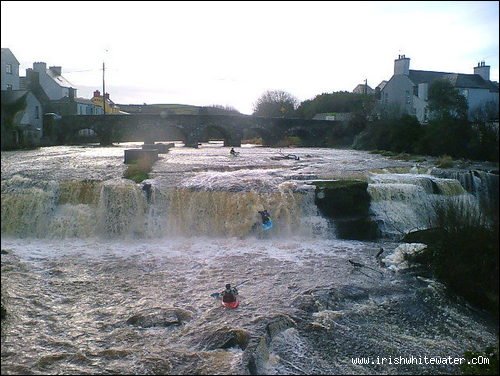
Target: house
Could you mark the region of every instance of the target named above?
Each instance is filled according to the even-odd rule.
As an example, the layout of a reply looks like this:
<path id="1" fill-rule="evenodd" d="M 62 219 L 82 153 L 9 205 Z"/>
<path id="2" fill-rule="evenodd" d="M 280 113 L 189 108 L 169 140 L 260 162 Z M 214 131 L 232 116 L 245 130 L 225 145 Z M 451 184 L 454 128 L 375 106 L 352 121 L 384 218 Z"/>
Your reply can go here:
<path id="1" fill-rule="evenodd" d="M 1 92 L 2 116 L 2 136 L 6 135 L 13 146 L 31 146 L 38 145 L 43 134 L 43 106 L 36 96 L 31 91 L 21 90 L 6 90 Z M 7 121 L 11 126 L 7 129 L 6 125 Z M 6 146 L 2 141 L 2 149 Z M 7 131 L 11 134 L 6 134 Z"/>
<path id="2" fill-rule="evenodd" d="M 360 84 L 355 87 L 352 92 L 358 94 L 374 94 L 375 92 L 375 90 L 370 87 L 367 83 L 363 83 L 365 84 Z"/>
<path id="3" fill-rule="evenodd" d="M 9 48 L 1 48 L 1 90 L 19 90 L 20 86 L 19 79 L 19 62 Z"/>
<path id="4" fill-rule="evenodd" d="M 76 95 L 76 89 L 67 79 L 62 76 L 62 66 L 52 66 L 48 68 L 45 62 L 34 62 L 32 70 L 30 67 L 26 71 L 26 76 L 30 75 L 32 71 L 38 73 L 38 77 L 39 83 L 51 101 L 52 100 L 58 100 L 64 97 L 69 97 L 71 88 L 75 91 L 75 97 Z"/>
<path id="5" fill-rule="evenodd" d="M 105 96 L 104 106 L 105 114 L 118 114 L 122 113 L 120 110 L 119 106 L 114 103 L 109 97 L 109 93 L 105 93 L 104 98 Z M 103 107 L 103 96 L 101 95 L 99 90 L 95 90 L 94 93 L 93 98 L 91 98 L 91 102 L 102 109 Z"/>
<path id="6" fill-rule="evenodd" d="M 58 114 L 62 116 L 67 115 L 102 115 L 103 111 L 102 107 L 98 106 L 89 99 L 77 97 L 75 97 L 75 92 L 72 88 L 69 92 L 70 95 L 57 100 L 50 101 L 50 104 L 48 108 L 51 112 Z"/>
<path id="7" fill-rule="evenodd" d="M 400 115 L 405 113 L 416 116 L 421 123 L 425 123 L 429 120 L 428 101 L 428 90 L 431 83 L 438 79 L 447 79 L 467 100 L 469 111 L 469 119 L 479 109 L 485 106 L 494 106 L 498 112 L 499 98 L 499 90 L 498 83 L 490 81 L 490 67 L 481 62 L 474 69 L 474 73 L 470 74 L 415 70 L 410 70 L 410 59 L 400 54 L 394 64 L 394 74 L 380 91 L 380 107 L 386 111 L 393 111 Z"/>
<path id="8" fill-rule="evenodd" d="M 2 149 L 37 145 L 40 141 L 43 135 L 43 116 L 44 112 L 43 95 L 39 95 L 35 92 L 21 89 L 21 80 L 19 76 L 19 62 L 9 48 L 1 48 L 1 55 L 2 79 L 1 102 L 1 145 Z"/>

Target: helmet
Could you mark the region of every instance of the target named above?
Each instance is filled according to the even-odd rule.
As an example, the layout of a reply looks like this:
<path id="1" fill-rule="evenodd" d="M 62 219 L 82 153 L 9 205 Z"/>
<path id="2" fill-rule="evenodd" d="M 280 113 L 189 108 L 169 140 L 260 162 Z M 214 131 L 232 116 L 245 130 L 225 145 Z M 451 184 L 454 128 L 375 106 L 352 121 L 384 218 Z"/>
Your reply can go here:
<path id="1" fill-rule="evenodd" d="M 231 287 L 231 285 L 230 284 L 226 284 L 225 288 L 228 289 L 232 288 Z"/>

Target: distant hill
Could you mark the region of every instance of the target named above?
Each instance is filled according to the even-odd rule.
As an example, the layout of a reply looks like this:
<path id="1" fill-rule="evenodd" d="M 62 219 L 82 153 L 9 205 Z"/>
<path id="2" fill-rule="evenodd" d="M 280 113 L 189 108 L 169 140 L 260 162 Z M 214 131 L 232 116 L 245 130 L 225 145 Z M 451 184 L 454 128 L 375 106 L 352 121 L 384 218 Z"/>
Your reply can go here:
<path id="1" fill-rule="evenodd" d="M 131 114 L 161 114 L 190 115 L 207 114 L 211 115 L 222 114 L 240 114 L 236 109 L 220 106 L 199 106 L 180 104 L 141 104 L 143 105 L 135 104 L 119 104 L 120 110 Z"/>

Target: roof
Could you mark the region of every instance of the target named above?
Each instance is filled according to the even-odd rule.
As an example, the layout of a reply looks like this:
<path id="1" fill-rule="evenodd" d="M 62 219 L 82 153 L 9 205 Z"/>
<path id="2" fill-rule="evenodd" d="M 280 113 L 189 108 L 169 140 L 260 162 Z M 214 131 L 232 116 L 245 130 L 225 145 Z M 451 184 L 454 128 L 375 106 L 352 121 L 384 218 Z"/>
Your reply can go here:
<path id="1" fill-rule="evenodd" d="M 62 103 L 66 103 L 73 102 L 90 105 L 94 105 L 96 104 L 89 99 L 80 97 L 75 97 L 73 100 L 71 99 L 67 96 L 64 97 L 58 100 L 54 100 L 50 102 Z"/>
<path id="2" fill-rule="evenodd" d="M 18 65 L 20 64 L 16 57 L 15 56 L 9 48 L 1 48 L 1 60 L 3 61 L 8 59 L 15 60 L 15 61 Z"/>
<path id="3" fill-rule="evenodd" d="M 493 84 L 491 81 L 485 80 L 478 74 L 467 74 L 443 72 L 426 71 L 416 70 L 409 70 L 409 79 L 416 85 L 423 83 L 430 83 L 435 80 L 440 79 L 446 79 L 450 81 L 454 87 L 463 88 L 474 88 L 487 89 L 491 91 L 498 91 L 498 85 Z"/>
<path id="4" fill-rule="evenodd" d="M 2 105 L 6 104 L 10 104 L 15 102 L 17 101 L 28 94 L 28 90 L 2 90 L 1 95 Z"/>
<path id="5" fill-rule="evenodd" d="M 376 88 L 379 88 L 379 90 L 382 90 L 385 86 L 387 83 L 387 82 L 388 81 L 384 80 L 380 82 L 379 85 L 378 84 Z"/>
<path id="6" fill-rule="evenodd" d="M 81 103 L 91 105 L 96 105 L 91 100 L 86 98 L 77 97 L 73 99 L 75 100 L 74 101 L 78 103 Z"/>
<path id="7" fill-rule="evenodd" d="M 46 73 L 59 85 L 63 87 L 69 87 L 73 88 L 77 87 L 75 86 L 68 81 L 68 80 L 61 75 L 58 75 L 54 73 L 51 69 L 46 69 Z"/>
<path id="8" fill-rule="evenodd" d="M 9 104 L 15 102 L 23 97 L 27 95 L 28 91 L 26 90 L 13 90 L 3 91 L 2 89 L 1 94 L 1 99 L 2 103 Z"/>
<path id="9" fill-rule="evenodd" d="M 352 113 L 348 112 L 331 112 L 327 113 L 317 113 L 313 118 L 313 120 L 335 120 L 333 119 L 340 121 L 344 120 L 348 120 L 352 117 Z"/>
<path id="10" fill-rule="evenodd" d="M 31 95 L 41 104 L 43 103 L 37 95 L 36 93 L 31 90 L 9 90 L 7 91 L 1 91 L 1 97 L 2 103 L 6 103 L 7 104 L 12 103 L 17 101 L 23 97 L 26 97 L 27 95 Z"/>
<path id="11" fill-rule="evenodd" d="M 374 89 L 369 86 L 370 85 L 363 84 L 359 84 L 353 89 L 353 93 L 365 93 L 365 88 L 366 90 L 366 92 L 369 93 L 369 94 L 374 92 Z"/>

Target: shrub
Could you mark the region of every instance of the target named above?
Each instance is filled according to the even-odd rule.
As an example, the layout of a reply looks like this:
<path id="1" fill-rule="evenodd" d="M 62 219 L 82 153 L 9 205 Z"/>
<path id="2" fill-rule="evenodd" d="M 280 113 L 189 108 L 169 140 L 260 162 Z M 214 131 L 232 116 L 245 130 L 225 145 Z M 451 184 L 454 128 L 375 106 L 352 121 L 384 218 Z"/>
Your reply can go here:
<path id="1" fill-rule="evenodd" d="M 493 223 L 472 206 L 463 201 L 456 200 L 437 207 L 436 212 L 435 229 L 426 235 L 422 233 L 421 241 L 428 245 L 427 249 L 416 255 L 409 257 L 409 261 L 413 261 L 425 265 L 433 272 L 434 276 L 443 282 L 453 292 L 463 297 L 476 306 L 487 309 L 498 316 L 499 251 L 498 236 L 498 223 Z M 410 237 L 406 237 L 404 241 L 409 241 Z"/>
<path id="2" fill-rule="evenodd" d="M 453 158 L 448 155 L 444 155 L 440 157 L 437 162 L 436 165 L 441 168 L 448 168 L 453 167 Z"/>
<path id="3" fill-rule="evenodd" d="M 487 348 L 482 352 L 468 351 L 464 353 L 464 357 L 466 360 L 465 364 L 461 364 L 460 368 L 463 374 L 468 375 L 499 375 L 498 350 L 492 346 Z M 474 362 L 481 362 L 485 364 L 472 364 L 472 359 L 475 358 Z M 488 360 L 486 363 L 486 358 Z"/>

